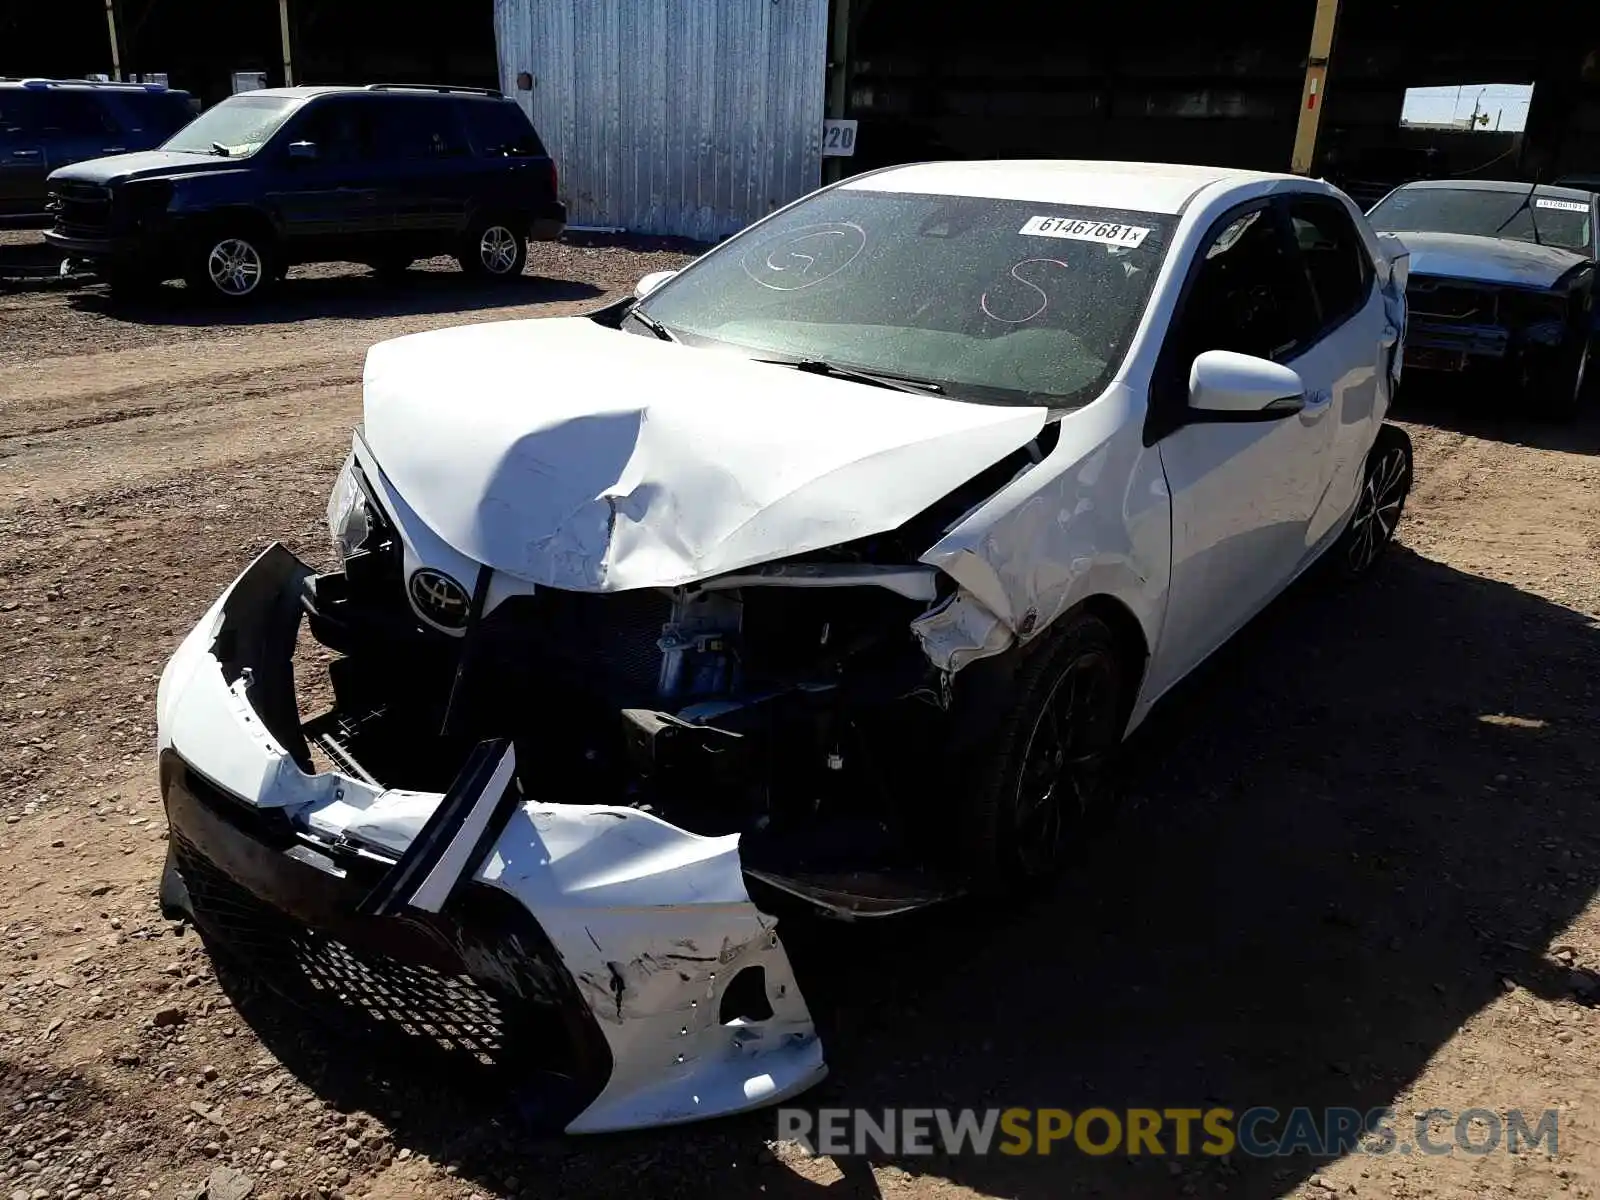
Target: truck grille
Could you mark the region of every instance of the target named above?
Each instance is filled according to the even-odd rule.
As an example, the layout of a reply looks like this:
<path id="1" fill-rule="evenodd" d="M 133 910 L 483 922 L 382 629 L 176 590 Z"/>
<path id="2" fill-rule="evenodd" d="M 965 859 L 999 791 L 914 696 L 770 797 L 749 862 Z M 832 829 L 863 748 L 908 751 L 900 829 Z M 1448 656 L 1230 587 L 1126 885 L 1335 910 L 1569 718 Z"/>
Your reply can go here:
<path id="1" fill-rule="evenodd" d="M 1492 290 L 1454 282 L 1413 275 L 1408 283 L 1407 300 L 1411 312 L 1416 316 L 1478 324 L 1493 324 L 1498 319 L 1498 293 Z"/>
<path id="2" fill-rule="evenodd" d="M 110 231 L 112 224 L 110 188 L 99 185 L 80 183 L 60 183 L 52 191 L 56 232 L 70 236 L 100 236 Z"/>

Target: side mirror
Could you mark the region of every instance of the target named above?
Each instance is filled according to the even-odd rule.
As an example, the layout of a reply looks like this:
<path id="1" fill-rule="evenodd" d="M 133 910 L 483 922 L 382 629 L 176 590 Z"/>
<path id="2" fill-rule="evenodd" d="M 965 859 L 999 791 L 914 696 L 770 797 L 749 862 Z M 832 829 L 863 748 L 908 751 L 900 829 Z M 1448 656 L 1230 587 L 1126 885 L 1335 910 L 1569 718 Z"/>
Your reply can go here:
<path id="1" fill-rule="evenodd" d="M 287 150 L 290 160 L 313 161 L 318 158 L 318 149 L 315 143 L 307 141 L 299 141 L 288 144 Z"/>
<path id="2" fill-rule="evenodd" d="M 1233 352 L 1212 350 L 1203 353 L 1194 360 L 1189 379 L 1189 406 L 1192 411 L 1207 414 L 1214 420 L 1271 420 L 1295 414 L 1305 407 L 1305 386 L 1297 371 L 1269 360 Z"/>
<path id="3" fill-rule="evenodd" d="M 642 299 L 658 288 L 679 272 L 675 270 L 663 270 L 648 274 L 640 279 L 634 288 L 634 298 Z"/>

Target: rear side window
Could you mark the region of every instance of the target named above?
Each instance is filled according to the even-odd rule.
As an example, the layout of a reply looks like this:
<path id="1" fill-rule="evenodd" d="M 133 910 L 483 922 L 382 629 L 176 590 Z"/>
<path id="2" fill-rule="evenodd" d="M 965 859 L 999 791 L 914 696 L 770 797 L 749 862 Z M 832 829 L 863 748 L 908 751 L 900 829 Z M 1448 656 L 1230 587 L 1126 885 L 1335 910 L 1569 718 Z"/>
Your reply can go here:
<path id="1" fill-rule="evenodd" d="M 128 93 L 118 96 L 126 119 L 125 123 L 130 130 L 166 138 L 184 126 L 194 115 L 184 95 L 168 92 Z"/>
<path id="2" fill-rule="evenodd" d="M 0 89 L 0 138 L 15 137 L 24 134 L 36 134 L 38 129 L 33 95 L 19 89 Z"/>
<path id="3" fill-rule="evenodd" d="M 482 155 L 516 157 L 543 157 L 546 152 L 533 126 L 523 111 L 513 100 L 493 102 L 469 101 L 461 105 L 475 150 Z"/>
<path id="4" fill-rule="evenodd" d="M 1348 215 L 1337 202 L 1302 199 L 1291 202 L 1289 210 L 1294 236 L 1319 309 L 1321 327 L 1330 328 L 1344 321 L 1363 306 L 1371 286 L 1372 270 L 1367 253 Z"/>
<path id="5" fill-rule="evenodd" d="M 383 158 L 410 160 L 437 160 L 463 156 L 468 152 L 456 105 L 432 99 L 395 98 L 375 103 L 378 147 Z"/>
<path id="6" fill-rule="evenodd" d="M 117 126 L 112 123 L 104 107 L 98 98 L 86 92 L 52 91 L 42 94 L 43 108 L 43 128 L 46 133 L 82 136 L 93 136 L 115 131 Z"/>

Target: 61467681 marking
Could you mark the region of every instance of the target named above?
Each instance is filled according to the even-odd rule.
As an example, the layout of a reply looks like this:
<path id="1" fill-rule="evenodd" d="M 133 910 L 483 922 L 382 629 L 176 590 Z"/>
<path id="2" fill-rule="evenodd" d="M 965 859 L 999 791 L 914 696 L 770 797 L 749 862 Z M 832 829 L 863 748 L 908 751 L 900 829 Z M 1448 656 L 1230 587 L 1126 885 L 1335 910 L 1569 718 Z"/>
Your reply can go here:
<path id="1" fill-rule="evenodd" d="M 1090 242 L 1131 248 L 1139 246 L 1151 231 L 1150 228 L 1119 223 L 1050 216 L 1032 216 L 1019 231 L 1020 234 Z"/>

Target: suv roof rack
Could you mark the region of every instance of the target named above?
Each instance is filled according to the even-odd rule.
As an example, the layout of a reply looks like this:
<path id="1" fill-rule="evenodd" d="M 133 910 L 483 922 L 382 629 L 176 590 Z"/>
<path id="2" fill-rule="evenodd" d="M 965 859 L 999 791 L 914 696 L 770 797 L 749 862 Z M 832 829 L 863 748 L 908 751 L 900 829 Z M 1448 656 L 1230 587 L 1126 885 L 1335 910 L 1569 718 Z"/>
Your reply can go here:
<path id="1" fill-rule="evenodd" d="M 406 83 L 376 83 L 366 85 L 366 91 L 406 90 L 448 94 L 464 94 L 503 98 L 503 93 L 498 89 L 448 85 L 441 85 Z"/>
<path id="2" fill-rule="evenodd" d="M 145 83 L 125 81 L 105 81 L 76 78 L 59 78 L 25 77 L 19 81 L 24 88 L 43 89 L 55 86 L 78 86 L 95 87 L 153 92 L 163 92 L 169 90 L 167 85 L 156 83 Z"/>

